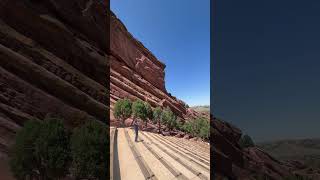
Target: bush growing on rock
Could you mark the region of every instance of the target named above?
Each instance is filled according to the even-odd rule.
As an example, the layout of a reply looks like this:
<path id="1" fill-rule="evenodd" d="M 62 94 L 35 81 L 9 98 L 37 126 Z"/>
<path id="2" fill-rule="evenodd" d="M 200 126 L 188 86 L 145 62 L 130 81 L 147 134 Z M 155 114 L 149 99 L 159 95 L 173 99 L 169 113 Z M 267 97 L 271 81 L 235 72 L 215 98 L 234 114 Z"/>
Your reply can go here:
<path id="1" fill-rule="evenodd" d="M 74 176 L 78 179 L 106 179 L 109 175 L 109 168 L 108 164 L 109 160 L 109 155 L 107 149 L 109 147 L 109 143 L 108 130 L 107 126 L 95 120 L 89 120 L 85 125 L 74 130 L 74 132 L 71 138 L 71 143 L 72 165 L 72 171 Z"/>
<path id="2" fill-rule="evenodd" d="M 241 137 L 239 141 L 239 145 L 243 148 L 254 147 L 255 145 L 253 141 L 249 135 L 245 135 Z"/>
<path id="3" fill-rule="evenodd" d="M 171 108 L 166 108 L 163 112 L 163 121 L 165 124 L 169 129 L 171 131 L 176 127 L 177 123 L 177 118 L 175 114 L 169 109 Z"/>
<path id="4" fill-rule="evenodd" d="M 152 120 L 153 118 L 153 111 L 150 104 L 146 102 L 145 105 L 147 117 L 148 120 Z M 146 122 L 146 127 L 147 125 L 147 120 Z"/>
<path id="5" fill-rule="evenodd" d="M 23 128 L 19 131 L 18 132 L 16 136 L 15 143 L 11 149 L 9 154 L 10 156 L 10 167 L 13 174 L 17 179 L 26 179 L 28 175 L 29 176 L 38 176 L 38 172 L 37 174 L 36 171 L 40 171 L 39 167 L 40 165 L 35 152 L 35 143 L 38 137 L 39 137 L 39 133 L 41 128 L 41 124 L 39 121 L 35 120 L 31 120 L 26 122 Z"/>
<path id="6" fill-rule="evenodd" d="M 203 118 L 199 121 L 200 126 L 199 131 L 199 137 L 203 138 L 204 139 L 209 139 L 210 135 L 210 125 L 209 121 Z"/>
<path id="7" fill-rule="evenodd" d="M 191 122 L 187 122 L 183 124 L 185 125 L 182 126 L 182 129 L 184 132 L 192 134 L 192 123 Z"/>
<path id="8" fill-rule="evenodd" d="M 306 177 L 304 177 L 300 175 L 296 174 L 297 175 L 292 175 L 284 178 L 284 180 L 312 180 L 312 178 Z"/>
<path id="9" fill-rule="evenodd" d="M 121 99 L 117 101 L 114 106 L 114 117 L 122 122 L 123 126 L 125 121 L 125 120 L 131 116 L 132 112 L 132 102 L 128 99 Z"/>
<path id="10" fill-rule="evenodd" d="M 158 131 L 160 134 L 161 129 L 162 115 L 163 113 L 161 108 L 160 107 L 156 107 L 153 112 L 154 122 L 155 120 L 158 124 Z"/>
<path id="11" fill-rule="evenodd" d="M 71 159 L 70 154 L 69 138 L 69 134 L 65 128 L 62 120 L 53 118 L 47 118 L 42 125 L 40 130 L 38 139 L 36 140 L 35 147 L 35 151 L 38 158 L 44 171 L 49 178 L 53 179 L 57 179 L 65 176 L 68 172 L 69 163 Z"/>
<path id="12" fill-rule="evenodd" d="M 47 118 L 42 122 L 35 120 L 28 121 L 25 125 L 17 134 L 15 143 L 11 151 L 10 156 L 11 156 L 10 163 L 11 169 L 13 173 L 17 179 L 26 179 L 27 176 L 37 177 L 41 179 L 57 179 L 65 176 L 68 172 L 68 166 L 70 161 L 69 140 L 69 135 L 60 119 Z"/>
<path id="13" fill-rule="evenodd" d="M 176 129 L 182 131 L 184 131 L 183 128 L 184 123 L 183 122 L 178 116 L 177 120 Z"/>
<path id="14" fill-rule="evenodd" d="M 85 124 L 75 129 L 74 130 L 70 140 L 70 134 L 66 129 L 61 119 L 53 118 L 45 118 L 45 121 L 35 120 L 27 121 L 22 129 L 17 133 L 15 142 L 9 152 L 10 158 L 10 167 L 16 179 L 37 179 L 41 180 L 58 179 L 64 178 L 68 173 L 72 172 L 72 175 L 78 179 L 106 179 L 109 175 L 109 169 L 108 165 L 109 159 L 109 155 L 107 149 L 109 146 L 109 139 L 107 126 L 95 120 L 87 120 Z M 70 167 L 71 167 L 71 171 L 69 172 Z"/>
<path id="15" fill-rule="evenodd" d="M 184 124 L 182 127 L 183 131 L 190 134 L 194 137 L 199 137 L 205 139 L 209 139 L 210 133 L 210 124 L 208 120 L 204 118 L 198 118 L 189 121 L 185 123 Z"/>

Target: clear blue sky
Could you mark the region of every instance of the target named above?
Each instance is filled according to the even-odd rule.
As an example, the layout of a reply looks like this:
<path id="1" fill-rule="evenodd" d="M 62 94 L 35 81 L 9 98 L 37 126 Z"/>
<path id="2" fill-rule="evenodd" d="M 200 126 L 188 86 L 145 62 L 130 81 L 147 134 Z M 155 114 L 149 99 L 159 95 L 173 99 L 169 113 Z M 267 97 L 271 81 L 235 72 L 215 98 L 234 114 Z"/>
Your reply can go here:
<path id="1" fill-rule="evenodd" d="M 166 88 L 168 92 L 192 106 L 195 105 L 210 105 L 210 0 L 159 0 L 155 1 L 149 0 L 111 0 L 111 9 L 126 26 L 129 32 L 146 46 L 160 61 L 164 62 L 167 66 L 165 70 L 166 75 L 165 79 L 166 83 Z"/>
<path id="2" fill-rule="evenodd" d="M 213 10 L 215 15 L 213 51 L 213 85 L 212 98 L 213 113 L 217 116 L 234 124 L 250 135 L 257 141 L 285 139 L 320 137 L 320 80 L 320 22 L 320 1 L 276 0 L 217 0 Z"/>

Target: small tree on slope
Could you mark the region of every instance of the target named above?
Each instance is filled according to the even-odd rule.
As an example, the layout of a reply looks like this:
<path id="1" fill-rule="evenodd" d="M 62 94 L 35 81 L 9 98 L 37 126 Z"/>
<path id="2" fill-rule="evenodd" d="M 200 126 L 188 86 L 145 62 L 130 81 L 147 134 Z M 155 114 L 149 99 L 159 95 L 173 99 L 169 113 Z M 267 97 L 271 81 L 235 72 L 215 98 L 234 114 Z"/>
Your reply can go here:
<path id="1" fill-rule="evenodd" d="M 69 166 L 69 162 L 71 161 L 70 150 L 70 138 L 69 133 L 63 124 L 62 120 L 53 118 L 46 118 L 43 123 L 40 131 L 39 136 L 35 143 L 35 151 L 39 161 L 41 163 L 42 169 L 50 179 L 58 179 L 65 176 L 68 172 Z"/>
<path id="2" fill-rule="evenodd" d="M 41 179 L 39 180 L 54 179 L 58 179 L 65 176 L 68 172 L 69 162 L 70 162 L 69 139 L 69 134 L 66 130 L 61 120 L 51 118 L 47 118 L 42 122 L 35 120 L 28 121 L 24 126 L 17 134 L 15 143 L 13 147 L 10 152 L 10 166 L 13 173 L 17 179 L 25 179 L 29 176 L 34 177 Z"/>
<path id="3" fill-rule="evenodd" d="M 108 164 L 109 160 L 109 155 L 107 150 L 109 146 L 108 130 L 107 126 L 95 120 L 90 120 L 83 126 L 74 130 L 74 132 L 71 138 L 71 152 L 73 161 L 72 162 L 72 167 L 73 173 L 77 179 L 107 179 L 109 172 L 109 168 Z"/>
<path id="4" fill-rule="evenodd" d="M 26 179 L 28 175 L 29 176 L 38 176 L 38 173 L 34 173 L 37 171 L 40 171 L 39 166 L 40 168 L 40 164 L 37 158 L 35 152 L 35 143 L 38 137 L 39 137 L 39 133 L 41 128 L 41 124 L 39 121 L 35 120 L 30 120 L 25 123 L 23 129 L 19 130 L 16 136 L 15 143 L 10 150 L 10 167 L 13 174 L 17 179 Z"/>
<path id="5" fill-rule="evenodd" d="M 240 146 L 243 148 L 254 147 L 255 145 L 253 141 L 249 135 L 245 135 L 241 137 L 239 141 Z"/>
<path id="6" fill-rule="evenodd" d="M 199 137 L 203 138 L 204 139 L 209 139 L 210 133 L 210 125 L 209 121 L 203 118 L 202 118 L 199 123 L 200 123 Z"/>
<path id="7" fill-rule="evenodd" d="M 125 120 L 131 116 L 132 112 L 132 102 L 128 99 L 121 99 L 117 101 L 114 106 L 114 117 L 122 122 L 123 127 L 124 126 Z"/>
<path id="8" fill-rule="evenodd" d="M 169 109 L 171 108 L 166 108 L 163 113 L 163 121 L 169 129 L 170 131 L 171 132 L 176 125 L 177 123 L 177 118 L 174 113 Z"/>
<path id="9" fill-rule="evenodd" d="M 146 110 L 147 120 L 152 120 L 153 118 L 153 111 L 150 104 L 146 102 L 145 105 Z M 147 126 L 147 121 L 144 123 L 146 123 L 145 126 Z"/>
<path id="10" fill-rule="evenodd" d="M 145 122 L 147 121 L 147 112 L 144 102 L 140 100 L 136 100 L 136 102 L 135 100 L 132 106 L 132 110 L 134 118 L 138 118 Z"/>
<path id="11" fill-rule="evenodd" d="M 156 107 L 153 112 L 153 116 L 154 118 L 158 123 L 158 131 L 160 134 L 161 128 L 162 114 L 163 114 L 162 109 L 160 107 Z"/>

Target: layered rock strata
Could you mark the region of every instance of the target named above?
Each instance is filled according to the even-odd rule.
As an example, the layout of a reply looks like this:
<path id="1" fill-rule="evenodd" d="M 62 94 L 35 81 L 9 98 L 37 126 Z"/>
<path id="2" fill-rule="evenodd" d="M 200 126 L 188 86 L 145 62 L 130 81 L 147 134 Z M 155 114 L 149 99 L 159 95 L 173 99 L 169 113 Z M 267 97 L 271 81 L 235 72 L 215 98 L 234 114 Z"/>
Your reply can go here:
<path id="1" fill-rule="evenodd" d="M 68 127 L 75 126 L 85 120 L 92 118 L 105 122 L 108 120 L 108 104 L 109 98 L 107 77 L 108 63 L 106 58 L 107 46 L 106 26 L 107 22 L 106 2 L 98 0 L 50 0 L 34 1 L 0 0 L 0 150 L 6 153 L 17 131 L 26 120 L 33 118 L 43 119 L 46 115 L 51 114 L 63 118 Z"/>
<path id="2" fill-rule="evenodd" d="M 166 66 L 161 62 L 147 49 L 129 33 L 123 23 L 112 13 L 110 22 L 111 24 L 110 32 L 111 44 L 110 42 L 111 50 L 109 58 L 110 60 L 110 97 L 111 111 L 114 103 L 119 99 L 126 98 L 132 99 L 130 100 L 140 99 L 147 102 L 153 107 L 160 106 L 170 107 L 170 109 L 183 119 L 186 113 L 185 103 L 172 96 L 166 91 L 164 78 L 165 76 L 164 70 Z M 112 121 L 114 119 L 111 115 Z"/>

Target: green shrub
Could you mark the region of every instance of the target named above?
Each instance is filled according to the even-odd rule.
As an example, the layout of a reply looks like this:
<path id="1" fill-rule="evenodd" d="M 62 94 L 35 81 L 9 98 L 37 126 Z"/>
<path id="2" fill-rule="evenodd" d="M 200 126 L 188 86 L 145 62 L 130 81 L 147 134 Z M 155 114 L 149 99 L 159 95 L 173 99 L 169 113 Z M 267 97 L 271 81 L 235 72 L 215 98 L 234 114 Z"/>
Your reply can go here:
<path id="1" fill-rule="evenodd" d="M 138 118 L 145 122 L 147 122 L 147 110 L 145 105 L 143 101 L 139 100 L 135 100 L 132 106 L 133 117 L 134 116 L 136 118 Z"/>
<path id="2" fill-rule="evenodd" d="M 152 120 L 153 118 L 153 111 L 150 104 L 146 102 L 145 105 L 146 111 L 146 115 L 148 120 Z M 146 127 L 147 125 L 147 120 L 146 122 Z"/>
<path id="3" fill-rule="evenodd" d="M 169 109 L 171 108 L 166 108 L 163 112 L 163 116 L 162 118 L 164 123 L 169 129 L 171 131 L 176 127 L 177 123 L 177 118 L 175 114 Z"/>
<path id="4" fill-rule="evenodd" d="M 154 121 L 158 123 L 158 131 L 160 134 L 161 128 L 162 114 L 163 114 L 162 109 L 160 107 L 156 107 L 153 112 Z"/>
<path id="5" fill-rule="evenodd" d="M 47 118 L 42 122 L 35 120 L 31 120 L 27 122 L 24 126 L 17 134 L 15 142 L 10 152 L 10 166 L 12 171 L 14 175 L 17 179 L 26 179 L 27 176 L 39 177 L 42 179 L 55 179 L 63 177 L 68 173 L 68 166 L 70 161 L 69 140 L 69 136 L 61 120 L 51 118 Z"/>
<path id="6" fill-rule="evenodd" d="M 290 175 L 292 176 L 285 177 L 284 180 L 312 180 L 312 178 L 304 177 L 300 175 Z"/>
<path id="7" fill-rule="evenodd" d="M 132 102 L 128 99 L 121 99 L 117 101 L 114 106 L 114 117 L 119 120 L 122 121 L 123 126 L 124 124 L 125 120 L 131 116 L 132 112 Z"/>
<path id="8" fill-rule="evenodd" d="M 69 138 L 69 134 L 65 128 L 62 120 L 58 119 L 50 118 L 46 118 L 43 123 L 40 130 L 39 135 L 35 143 L 35 149 L 36 155 L 38 159 L 41 164 L 41 168 L 45 171 L 45 175 L 52 179 L 57 179 L 63 177 L 68 174 L 68 170 L 69 164 L 71 160 L 70 153 Z"/>
<path id="9" fill-rule="evenodd" d="M 196 118 L 198 119 L 194 119 L 187 122 L 182 126 L 182 130 L 187 133 L 191 134 L 193 137 L 197 137 L 205 139 L 209 139 L 210 133 L 210 124 L 208 120 L 204 118 Z"/>
<path id="10" fill-rule="evenodd" d="M 183 129 L 183 125 L 184 125 L 183 121 L 178 117 L 177 120 L 176 129 L 180 130 L 181 131 L 185 131 Z"/>
<path id="11" fill-rule="evenodd" d="M 75 129 L 73 134 L 71 138 L 71 152 L 73 161 L 72 162 L 72 169 L 73 175 L 77 177 L 77 179 L 106 179 L 109 175 L 109 165 L 108 167 L 109 160 L 109 156 L 108 151 L 109 143 L 108 130 L 107 126 L 94 120 L 89 120 L 84 126 Z"/>
<path id="12" fill-rule="evenodd" d="M 188 122 L 184 123 L 184 125 L 182 127 L 182 129 L 184 132 L 192 134 L 192 123 Z"/>
<path id="13" fill-rule="evenodd" d="M 40 164 L 38 161 L 35 151 L 35 143 L 38 137 L 39 137 L 39 133 L 41 128 L 41 124 L 39 121 L 35 120 L 31 120 L 26 122 L 23 128 L 19 131 L 18 131 L 16 136 L 15 143 L 10 150 L 9 154 L 10 156 L 10 167 L 13 174 L 17 179 L 26 179 L 27 176 L 38 174 L 34 172 L 41 170 L 39 168 Z"/>
<path id="14" fill-rule="evenodd" d="M 209 139 L 210 135 L 210 126 L 209 121 L 208 121 L 205 119 L 203 119 L 201 123 L 201 127 L 199 132 L 199 136 L 204 139 Z"/>
<path id="15" fill-rule="evenodd" d="M 243 148 L 254 147 L 255 145 L 253 141 L 249 135 L 245 135 L 241 137 L 239 141 L 239 145 Z"/>

